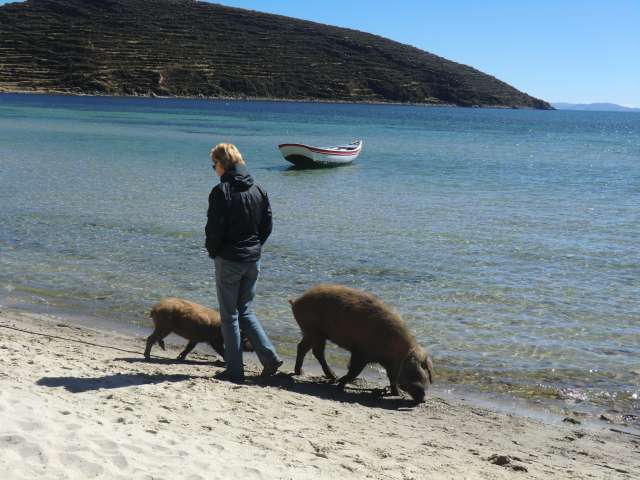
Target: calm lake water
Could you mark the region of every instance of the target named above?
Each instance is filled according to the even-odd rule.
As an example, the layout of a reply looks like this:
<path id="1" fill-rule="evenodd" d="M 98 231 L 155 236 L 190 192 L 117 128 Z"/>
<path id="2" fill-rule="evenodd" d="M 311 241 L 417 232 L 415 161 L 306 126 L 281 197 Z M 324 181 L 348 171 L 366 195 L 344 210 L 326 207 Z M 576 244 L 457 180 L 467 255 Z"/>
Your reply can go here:
<path id="1" fill-rule="evenodd" d="M 595 405 L 638 416 L 640 408 L 640 113 L 618 113 L 438 108 L 399 106 L 0 95 L 0 299 L 25 302 L 148 328 L 147 308 L 163 296 L 179 296 L 216 307 L 212 265 L 203 248 L 208 193 L 217 180 L 208 160 L 211 145 L 224 141 L 237 143 L 252 173 L 269 192 L 274 212 L 275 229 L 265 249 L 256 310 L 281 351 L 292 356 L 300 334 L 286 302 L 317 282 L 336 282 L 371 291 L 395 307 L 433 355 L 440 381 L 537 399 L 555 399 L 573 407 Z M 363 138 L 365 150 L 353 165 L 337 169 L 309 171 L 290 170 L 275 146 L 282 142 L 333 144 Z"/>

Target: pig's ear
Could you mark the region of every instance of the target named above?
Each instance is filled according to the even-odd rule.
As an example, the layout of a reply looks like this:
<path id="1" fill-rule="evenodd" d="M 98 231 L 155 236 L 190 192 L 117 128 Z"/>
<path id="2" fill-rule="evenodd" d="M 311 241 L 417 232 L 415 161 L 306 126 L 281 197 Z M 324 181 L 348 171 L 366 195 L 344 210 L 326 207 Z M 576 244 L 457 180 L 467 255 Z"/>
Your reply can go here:
<path id="1" fill-rule="evenodd" d="M 429 379 L 429 383 L 433 384 L 433 366 L 432 361 L 430 357 L 427 353 L 423 351 L 421 354 L 422 357 L 420 362 L 422 367 L 428 375 Z"/>
<path id="2" fill-rule="evenodd" d="M 419 365 L 421 362 L 419 351 L 415 348 L 411 348 L 413 349 L 410 349 L 402 363 L 402 365 L 409 363 L 414 363 L 412 364 Z"/>

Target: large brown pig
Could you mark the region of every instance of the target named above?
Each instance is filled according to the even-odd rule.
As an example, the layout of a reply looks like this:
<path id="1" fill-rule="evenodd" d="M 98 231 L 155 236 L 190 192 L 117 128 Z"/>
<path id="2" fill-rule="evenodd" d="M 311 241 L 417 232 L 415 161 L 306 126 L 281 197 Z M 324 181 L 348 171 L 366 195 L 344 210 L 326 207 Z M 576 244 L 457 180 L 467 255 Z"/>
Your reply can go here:
<path id="1" fill-rule="evenodd" d="M 424 401 L 426 389 L 433 380 L 433 367 L 430 357 L 417 343 L 415 337 L 410 333 L 401 317 L 378 298 L 370 294 L 340 285 L 320 284 L 308 290 L 300 297 L 291 303 L 293 314 L 302 331 L 303 337 L 298 346 L 295 368 L 295 375 L 301 374 L 304 357 L 311 348 L 326 376 L 334 381 L 336 377 L 326 361 L 324 352 L 327 339 L 352 353 L 347 374 L 338 380 L 340 388 L 357 377 L 368 363 L 377 362 L 385 368 L 389 379 L 392 395 L 398 395 L 398 387 L 410 394 L 417 403 Z"/>
<path id="2" fill-rule="evenodd" d="M 179 354 L 178 359 L 184 360 L 189 352 L 200 342 L 208 342 L 220 356 L 224 357 L 224 344 L 221 329 L 220 315 L 216 311 L 186 300 L 175 298 L 165 298 L 153 306 L 150 313 L 156 327 L 148 338 L 144 355 L 149 360 L 152 346 L 157 342 L 164 350 L 165 346 L 163 339 L 172 332 L 190 341 L 183 351 Z"/>

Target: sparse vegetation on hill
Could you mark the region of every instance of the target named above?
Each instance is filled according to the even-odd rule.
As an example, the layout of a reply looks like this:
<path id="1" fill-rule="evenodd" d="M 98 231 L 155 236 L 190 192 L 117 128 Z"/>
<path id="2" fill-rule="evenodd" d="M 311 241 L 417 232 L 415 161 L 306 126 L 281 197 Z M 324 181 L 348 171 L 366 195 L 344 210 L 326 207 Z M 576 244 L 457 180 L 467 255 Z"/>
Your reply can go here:
<path id="1" fill-rule="evenodd" d="M 88 94 L 277 98 L 364 102 L 402 102 L 551 109 L 548 103 L 530 96 L 493 77 L 472 68 L 372 34 L 274 15 L 189 0 L 30 0 L 20 3 L 11 3 L 0 7 L 0 91 L 31 91 Z"/>

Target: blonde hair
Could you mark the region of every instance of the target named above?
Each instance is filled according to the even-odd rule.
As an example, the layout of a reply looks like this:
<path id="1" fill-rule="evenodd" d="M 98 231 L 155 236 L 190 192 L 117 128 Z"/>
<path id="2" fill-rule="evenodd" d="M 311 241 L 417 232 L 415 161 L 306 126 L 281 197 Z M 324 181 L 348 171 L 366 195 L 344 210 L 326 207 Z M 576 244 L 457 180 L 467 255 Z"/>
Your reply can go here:
<path id="1" fill-rule="evenodd" d="M 233 166 L 237 164 L 245 164 L 241 154 L 235 145 L 228 143 L 220 143 L 211 150 L 211 157 L 214 162 L 219 162 L 225 171 L 229 170 Z"/>

